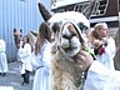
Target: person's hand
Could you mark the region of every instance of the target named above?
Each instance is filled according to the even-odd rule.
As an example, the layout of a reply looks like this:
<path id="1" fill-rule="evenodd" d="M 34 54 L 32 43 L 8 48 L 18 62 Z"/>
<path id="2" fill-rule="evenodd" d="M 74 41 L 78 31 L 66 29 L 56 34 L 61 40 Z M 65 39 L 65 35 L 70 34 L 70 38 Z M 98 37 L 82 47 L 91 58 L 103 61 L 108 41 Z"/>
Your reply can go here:
<path id="1" fill-rule="evenodd" d="M 79 54 L 76 56 L 75 60 L 76 60 L 78 65 L 80 69 L 81 70 L 86 71 L 91 65 L 94 61 L 93 57 L 88 53 L 85 51 L 81 50 Z"/>
<path id="2" fill-rule="evenodd" d="M 96 39 L 93 41 L 93 46 L 94 44 L 95 48 L 98 48 L 104 43 L 100 40 Z"/>

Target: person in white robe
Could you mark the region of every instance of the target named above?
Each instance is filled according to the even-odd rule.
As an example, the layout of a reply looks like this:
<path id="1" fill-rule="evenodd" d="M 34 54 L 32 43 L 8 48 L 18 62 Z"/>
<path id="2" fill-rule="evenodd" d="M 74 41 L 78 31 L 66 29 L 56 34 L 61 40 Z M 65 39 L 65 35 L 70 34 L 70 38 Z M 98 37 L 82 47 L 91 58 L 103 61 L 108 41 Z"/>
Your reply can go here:
<path id="1" fill-rule="evenodd" d="M 114 39 L 109 35 L 108 31 L 108 27 L 106 23 L 99 23 L 97 24 L 96 24 L 93 31 L 91 32 L 90 37 L 90 41 L 94 47 L 94 52 L 96 56 L 96 60 L 97 60 L 103 64 L 106 65 L 104 66 L 111 70 L 115 70 L 114 62 L 113 59 L 115 55 L 116 50 L 115 43 Z"/>
<path id="2" fill-rule="evenodd" d="M 103 65 L 103 64 L 96 60 L 96 61 L 93 59 L 91 55 L 84 51 L 80 51 L 81 55 L 81 59 L 78 59 L 82 62 L 78 64 L 80 65 L 79 66 L 81 70 L 88 70 L 87 73 L 87 77 L 85 81 L 84 89 L 82 90 L 120 90 L 120 71 L 112 70 L 109 69 Z"/>
<path id="3" fill-rule="evenodd" d="M 29 38 L 28 37 L 24 37 L 23 40 L 24 41 L 21 41 L 19 50 L 18 51 L 18 55 L 21 63 L 20 67 L 20 71 L 23 78 L 23 80 L 22 85 L 26 85 L 29 84 L 30 72 L 32 72 L 33 69 L 32 68 L 31 61 L 30 63 L 31 55 L 31 45 L 29 43 Z"/>
<path id="4" fill-rule="evenodd" d="M 102 55 L 98 55 L 100 54 L 96 55 L 96 59 L 100 62 L 104 64 L 105 66 L 106 67 L 111 70 L 115 70 L 114 61 L 113 59 L 115 55 L 116 50 L 115 43 L 114 39 L 111 37 L 107 40 L 107 46 L 104 47 L 105 51 Z"/>
<path id="5" fill-rule="evenodd" d="M 8 65 L 6 53 L 6 44 L 4 40 L 2 39 L 0 39 L 0 75 L 5 76 L 8 71 Z"/>
<path id="6" fill-rule="evenodd" d="M 51 57 L 49 51 L 50 53 L 50 46 L 51 46 L 49 42 L 47 40 L 43 46 L 42 46 L 40 54 L 39 54 L 36 56 L 33 57 L 36 59 L 31 59 L 35 61 L 32 61 L 32 64 L 35 71 L 35 75 L 34 79 L 33 90 L 49 90 L 50 89 L 49 85 L 50 73 L 50 59 Z"/>
<path id="7" fill-rule="evenodd" d="M 89 69 L 87 76 L 87 78 L 85 82 L 84 90 L 120 90 L 120 71 L 110 70 L 107 68 L 102 64 L 96 61 L 91 65 L 91 67 Z"/>
<path id="8" fill-rule="evenodd" d="M 34 71 L 35 69 L 35 74 L 34 79 L 33 86 L 32 90 L 50 90 L 50 72 L 51 74 L 50 61 L 51 57 L 50 52 L 50 46 L 51 48 L 50 40 L 50 36 L 51 38 L 50 34 L 49 36 L 50 32 L 48 25 L 44 22 L 40 25 L 38 37 L 36 42 L 35 49 L 32 56 L 31 60 L 31 64 L 32 64 Z"/>

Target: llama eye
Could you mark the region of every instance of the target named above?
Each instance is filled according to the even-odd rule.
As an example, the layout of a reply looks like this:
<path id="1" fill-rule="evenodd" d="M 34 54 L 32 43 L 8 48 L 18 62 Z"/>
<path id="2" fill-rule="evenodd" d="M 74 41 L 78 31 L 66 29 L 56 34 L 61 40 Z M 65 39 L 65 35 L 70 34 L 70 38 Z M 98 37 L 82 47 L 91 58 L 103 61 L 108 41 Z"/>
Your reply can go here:
<path id="1" fill-rule="evenodd" d="M 89 28 L 82 23 L 78 23 L 78 25 L 81 30 L 81 31 L 86 30 Z"/>

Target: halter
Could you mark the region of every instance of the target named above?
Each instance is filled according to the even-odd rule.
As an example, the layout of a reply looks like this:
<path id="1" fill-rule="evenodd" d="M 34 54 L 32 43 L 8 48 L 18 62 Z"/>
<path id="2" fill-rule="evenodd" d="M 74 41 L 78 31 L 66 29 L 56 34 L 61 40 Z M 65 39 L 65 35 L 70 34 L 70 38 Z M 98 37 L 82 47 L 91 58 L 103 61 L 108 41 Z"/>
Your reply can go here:
<path id="1" fill-rule="evenodd" d="M 69 23 L 73 25 L 74 26 L 77 33 L 79 37 L 80 42 L 84 42 L 86 40 L 84 40 L 80 29 L 76 23 L 72 20 L 67 20 L 63 21 L 60 29 L 59 38 L 60 38 L 62 33 L 61 33 L 65 25 Z"/>
<path id="2" fill-rule="evenodd" d="M 66 24 L 70 24 L 74 26 L 77 33 L 79 37 L 79 41 L 80 41 L 82 46 L 84 46 L 84 43 L 85 41 L 83 37 L 80 29 L 76 23 L 74 21 L 70 20 L 67 20 L 63 21 L 61 25 L 60 30 L 58 37 L 58 45 L 60 48 L 60 44 L 62 36 L 62 32 L 64 28 L 64 27 Z M 76 52 L 80 52 L 78 51 L 82 48 L 78 47 L 77 48 L 75 52 L 76 55 L 78 53 Z M 75 55 L 71 55 L 69 56 L 73 56 Z M 74 51 L 73 52 L 74 54 Z M 71 53 L 72 53 L 72 52 L 71 51 Z"/>

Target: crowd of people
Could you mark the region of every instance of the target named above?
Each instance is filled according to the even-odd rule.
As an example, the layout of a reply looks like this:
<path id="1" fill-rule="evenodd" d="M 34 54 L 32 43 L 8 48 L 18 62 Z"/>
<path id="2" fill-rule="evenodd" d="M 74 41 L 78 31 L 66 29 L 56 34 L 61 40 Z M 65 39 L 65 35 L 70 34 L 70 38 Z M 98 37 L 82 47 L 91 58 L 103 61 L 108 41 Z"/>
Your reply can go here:
<path id="1" fill-rule="evenodd" d="M 105 23 L 99 23 L 95 25 L 93 30 L 89 33 L 88 40 L 89 44 L 90 42 L 90 47 L 89 47 L 93 52 L 95 56 L 95 61 L 93 58 L 90 54 L 83 50 L 80 51 L 81 55 L 81 59 L 82 64 L 79 63 L 79 68 L 84 70 L 86 69 L 88 70 L 87 75 L 87 77 L 85 81 L 84 90 L 119 90 L 120 88 L 120 72 L 115 70 L 114 66 L 114 62 L 113 59 L 115 55 L 116 50 L 115 43 L 114 39 L 109 35 L 109 29 L 107 24 Z M 39 28 L 39 32 L 37 38 L 37 40 L 34 49 L 32 53 L 31 47 L 29 43 L 29 39 L 27 36 L 23 38 L 21 42 L 20 43 L 20 47 L 18 51 L 19 60 L 21 63 L 21 75 L 23 78 L 23 80 L 22 85 L 26 85 L 30 83 L 29 82 L 30 73 L 33 69 L 35 71 L 35 75 L 34 79 L 33 86 L 32 90 L 50 90 L 50 72 L 51 74 L 50 62 L 51 58 L 50 53 L 51 41 L 51 37 L 54 32 L 51 32 L 51 31 L 48 26 L 47 23 L 43 22 L 40 26 Z M 5 48 L 5 41 L 1 39 L 0 42 L 0 75 L 5 76 L 8 70 L 7 57 L 6 59 Z"/>

